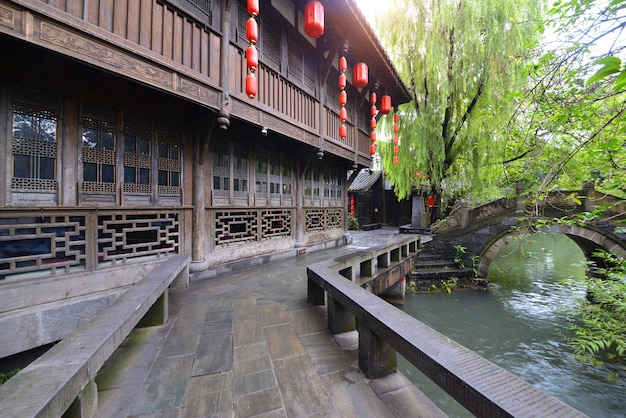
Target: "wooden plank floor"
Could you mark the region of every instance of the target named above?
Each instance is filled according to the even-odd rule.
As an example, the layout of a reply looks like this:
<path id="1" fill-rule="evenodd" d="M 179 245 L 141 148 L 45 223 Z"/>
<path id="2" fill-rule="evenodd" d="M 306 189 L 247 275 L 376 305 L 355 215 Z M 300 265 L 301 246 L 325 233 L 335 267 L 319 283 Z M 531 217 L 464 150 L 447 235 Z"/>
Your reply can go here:
<path id="1" fill-rule="evenodd" d="M 100 417 L 407 417 L 438 417 L 444 415 L 399 372 L 381 379 L 367 380 L 358 369 L 355 346 L 356 332 L 335 338 L 326 330 L 326 307 L 307 306 L 306 265 L 355 250 L 355 246 L 347 246 L 261 266 L 191 283 L 188 288 L 170 291 L 170 317 L 165 326 L 135 330 L 102 369 L 97 379 Z M 367 244 L 359 241 L 359 250 Z"/>

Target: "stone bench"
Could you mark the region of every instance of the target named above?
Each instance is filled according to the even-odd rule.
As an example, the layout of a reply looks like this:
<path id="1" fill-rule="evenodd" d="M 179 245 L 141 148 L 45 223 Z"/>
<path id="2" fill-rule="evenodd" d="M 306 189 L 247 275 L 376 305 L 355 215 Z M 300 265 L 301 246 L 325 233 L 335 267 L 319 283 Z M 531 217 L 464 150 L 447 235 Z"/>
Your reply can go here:
<path id="1" fill-rule="evenodd" d="M 380 229 L 382 225 L 379 223 L 369 223 L 371 224 L 366 224 L 361 227 L 361 228 L 363 231 L 367 231 L 376 229 Z"/>
<path id="2" fill-rule="evenodd" d="M 95 417 L 97 413 L 97 390 L 95 378 L 99 370 L 133 329 L 138 326 L 151 326 L 163 324 L 168 318 L 168 289 L 170 285 L 174 287 L 188 286 L 190 257 L 186 255 L 174 255 L 157 262 L 158 266 L 120 296 L 111 306 L 64 339 L 0 387 L 0 416 L 39 417 L 59 417 L 68 412 L 69 416 L 88 417 Z"/>

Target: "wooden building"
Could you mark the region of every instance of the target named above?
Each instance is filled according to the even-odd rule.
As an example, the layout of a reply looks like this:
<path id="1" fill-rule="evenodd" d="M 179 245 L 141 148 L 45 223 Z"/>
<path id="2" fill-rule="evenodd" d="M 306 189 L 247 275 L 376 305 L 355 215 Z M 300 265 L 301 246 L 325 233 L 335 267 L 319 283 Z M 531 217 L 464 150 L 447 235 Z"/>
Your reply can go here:
<path id="1" fill-rule="evenodd" d="M 193 273 L 215 271 L 238 260 L 279 255 L 294 256 L 301 250 L 342 244 L 346 228 L 347 170 L 370 167 L 370 92 L 391 96 L 394 106 L 409 101 L 409 93 L 353 0 L 324 0 L 324 34 L 316 38 L 305 35 L 304 0 L 260 0 L 260 13 L 254 18 L 258 26 L 257 94 L 250 98 L 246 90 L 248 34 L 246 25 L 251 17 L 245 0 L 0 0 L 0 171 L 0 315 L 71 299 L 102 302 L 104 293 L 114 295 L 138 280 L 154 259 L 176 253 L 191 254 Z M 339 56 L 347 58 L 347 136 L 340 138 Z M 0 346 L 0 357 L 64 337 L 71 326 L 9 347 Z M 353 85 L 353 66 L 361 61 L 369 66 L 369 84 L 359 89 Z"/>

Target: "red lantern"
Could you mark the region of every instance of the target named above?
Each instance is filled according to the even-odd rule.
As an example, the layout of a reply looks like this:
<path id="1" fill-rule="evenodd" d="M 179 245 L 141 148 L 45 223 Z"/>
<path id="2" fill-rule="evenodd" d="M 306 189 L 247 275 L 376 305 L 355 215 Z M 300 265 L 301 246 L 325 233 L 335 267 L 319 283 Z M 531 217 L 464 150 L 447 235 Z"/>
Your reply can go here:
<path id="1" fill-rule="evenodd" d="M 381 97 L 380 110 L 381 114 L 386 114 L 390 113 L 391 109 L 391 98 L 389 95 L 385 95 Z"/>
<path id="2" fill-rule="evenodd" d="M 399 129 L 397 124 L 394 124 L 393 129 L 394 133 L 396 133 L 397 134 Z"/>
<path id="3" fill-rule="evenodd" d="M 393 140 L 394 145 L 398 145 L 399 141 L 399 137 L 396 135 L 394 135 Z"/>
<path id="4" fill-rule="evenodd" d="M 368 83 L 368 66 L 364 63 L 358 63 L 354 66 L 353 73 L 353 83 L 355 87 L 360 88 L 365 87 Z"/>
<path id="5" fill-rule="evenodd" d="M 341 139 L 345 139 L 347 136 L 347 129 L 346 125 L 342 124 L 339 128 L 339 135 Z"/>
<path id="6" fill-rule="evenodd" d="M 259 13 L 259 0 L 248 0 L 247 2 L 247 6 L 248 14 L 253 16 L 257 16 Z"/>
<path id="7" fill-rule="evenodd" d="M 342 90 L 339 94 L 339 102 L 340 106 L 345 106 L 347 102 L 347 92 L 344 90 Z"/>
<path id="8" fill-rule="evenodd" d="M 373 144 L 371 144 L 370 147 L 370 155 L 375 155 L 376 151 L 376 146 Z"/>
<path id="9" fill-rule="evenodd" d="M 370 134 L 370 138 L 371 142 L 375 142 L 376 140 L 376 133 L 375 131 L 371 131 Z"/>
<path id="10" fill-rule="evenodd" d="M 376 122 L 375 118 L 372 118 L 370 121 L 370 128 L 371 130 L 375 130 L 376 128 L 377 123 Z"/>
<path id="11" fill-rule="evenodd" d="M 396 165 L 398 164 L 398 158 L 399 157 L 395 156 L 393 158 L 393 164 Z"/>
<path id="12" fill-rule="evenodd" d="M 394 145 L 394 154 L 398 154 L 399 152 L 399 147 L 396 145 Z"/>
<path id="13" fill-rule="evenodd" d="M 258 52 L 255 46 L 254 45 L 250 45 L 246 50 L 246 57 L 247 67 L 251 69 L 253 72 L 258 66 Z"/>
<path id="14" fill-rule="evenodd" d="M 258 39 L 258 25 L 255 19 L 256 18 L 251 17 L 247 20 L 246 25 L 246 34 L 247 38 L 250 42 L 253 45 L 257 43 Z"/>
<path id="15" fill-rule="evenodd" d="M 430 209 L 431 208 L 435 206 L 435 203 L 434 196 L 428 196 L 427 199 L 427 205 Z"/>
<path id="16" fill-rule="evenodd" d="M 304 9 L 304 25 L 305 33 L 309 36 L 315 38 L 321 36 L 324 32 L 324 8 L 322 4 L 318 1 L 311 1 L 307 3 Z"/>
<path id="17" fill-rule="evenodd" d="M 342 107 L 340 110 L 339 117 L 342 122 L 347 121 L 347 111 L 345 107 Z"/>
<path id="18" fill-rule="evenodd" d="M 370 111 L 372 119 L 373 118 L 377 115 L 377 110 L 375 106 L 371 106 Z"/>
<path id="19" fill-rule="evenodd" d="M 370 101 L 372 105 L 375 105 L 377 100 L 377 96 L 375 92 L 373 92 L 370 97 Z"/>
<path id="20" fill-rule="evenodd" d="M 255 97 L 257 93 L 257 89 L 258 85 L 257 83 L 257 79 L 254 73 L 249 73 L 246 77 L 246 93 L 250 99 Z"/>
<path id="21" fill-rule="evenodd" d="M 345 89 L 347 84 L 347 79 L 345 74 L 343 73 L 339 75 L 339 89 Z"/>
<path id="22" fill-rule="evenodd" d="M 395 114 L 394 115 L 394 123 L 398 123 L 399 121 L 399 117 L 397 113 Z"/>
<path id="23" fill-rule="evenodd" d="M 344 72 L 347 71 L 347 59 L 344 57 L 346 56 L 341 56 L 339 60 L 339 70 L 340 72 Z"/>

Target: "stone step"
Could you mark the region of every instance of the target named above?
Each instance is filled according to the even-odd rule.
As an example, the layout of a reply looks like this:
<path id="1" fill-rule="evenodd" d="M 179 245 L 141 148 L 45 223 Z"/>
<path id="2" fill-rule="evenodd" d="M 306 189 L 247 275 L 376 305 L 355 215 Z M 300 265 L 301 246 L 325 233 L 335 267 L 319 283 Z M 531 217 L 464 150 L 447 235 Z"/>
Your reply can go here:
<path id="1" fill-rule="evenodd" d="M 414 268 L 417 270 L 425 269 L 444 268 L 456 268 L 457 264 L 453 261 L 441 259 L 432 259 L 422 260 L 418 258 Z"/>
<path id="2" fill-rule="evenodd" d="M 425 268 L 421 269 L 413 270 L 410 275 L 412 278 L 420 280 L 427 279 L 444 279 L 452 277 L 464 277 L 473 276 L 474 272 L 472 268 L 452 268 L 448 269 L 432 268 Z"/>

